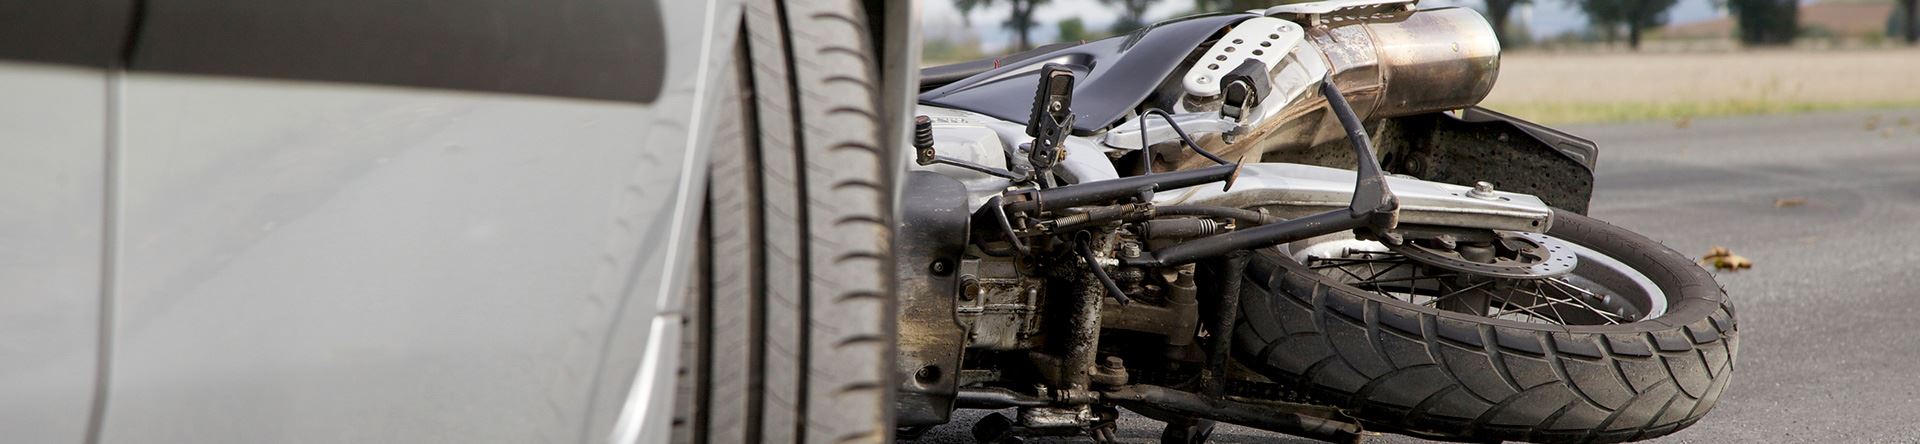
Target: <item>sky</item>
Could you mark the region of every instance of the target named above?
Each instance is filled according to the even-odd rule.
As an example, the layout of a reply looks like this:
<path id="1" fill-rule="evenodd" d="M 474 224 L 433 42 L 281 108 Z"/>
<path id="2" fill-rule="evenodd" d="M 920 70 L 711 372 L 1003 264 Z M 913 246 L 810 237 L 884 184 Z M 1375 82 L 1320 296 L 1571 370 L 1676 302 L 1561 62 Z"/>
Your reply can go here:
<path id="1" fill-rule="evenodd" d="M 1009 11 L 1003 2 L 990 8 L 973 11 L 971 28 L 964 27 L 952 0 L 922 0 L 922 21 L 929 38 L 958 38 L 964 36 L 969 29 L 981 39 L 983 46 L 990 50 L 1006 46 L 1013 37 L 1001 25 Z M 1101 4 L 1098 0 L 1055 0 L 1036 11 L 1037 22 L 1044 24 L 1033 29 L 1034 42 L 1050 42 L 1055 40 L 1056 29 L 1053 24 L 1060 20 L 1077 16 L 1087 23 L 1088 29 L 1103 30 L 1118 18 L 1117 8 Z M 1520 7 L 1514 12 L 1513 20 L 1529 24 L 1530 34 L 1538 38 L 1548 37 L 1585 28 L 1585 18 L 1569 0 L 1534 0 L 1532 4 Z M 1725 12 L 1716 7 L 1715 0 L 1680 0 L 1669 12 L 1668 23 L 1675 24 L 1707 20 L 1724 16 Z M 1193 9 L 1192 0 L 1163 0 L 1154 4 L 1146 15 L 1152 21 L 1182 14 Z M 1479 9 L 1483 0 L 1427 0 L 1420 3 L 1424 7 L 1453 6 L 1468 6 Z"/>

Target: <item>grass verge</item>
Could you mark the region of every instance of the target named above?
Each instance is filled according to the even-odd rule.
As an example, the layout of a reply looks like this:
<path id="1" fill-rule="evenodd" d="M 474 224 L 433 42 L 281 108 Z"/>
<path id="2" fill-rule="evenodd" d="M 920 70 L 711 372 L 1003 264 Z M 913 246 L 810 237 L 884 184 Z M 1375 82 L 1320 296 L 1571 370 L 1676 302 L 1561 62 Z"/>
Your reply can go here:
<path id="1" fill-rule="evenodd" d="M 1643 103 L 1585 102 L 1544 102 L 1482 103 L 1484 107 L 1536 122 L 1553 124 L 1629 122 L 1634 121 L 1684 120 L 1698 118 L 1800 113 L 1839 110 L 1920 107 L 1920 100 L 1907 100 L 1856 102 L 1799 102 L 1756 100 L 1724 100 L 1714 101 Z"/>

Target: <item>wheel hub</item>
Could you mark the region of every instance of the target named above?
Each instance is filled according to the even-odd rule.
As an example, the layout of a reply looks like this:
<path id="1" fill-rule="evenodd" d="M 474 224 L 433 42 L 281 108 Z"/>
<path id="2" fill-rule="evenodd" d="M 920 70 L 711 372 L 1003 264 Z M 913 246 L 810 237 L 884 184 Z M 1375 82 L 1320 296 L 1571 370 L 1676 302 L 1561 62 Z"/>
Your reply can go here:
<path id="1" fill-rule="evenodd" d="M 1541 234 L 1520 232 L 1497 232 L 1494 240 L 1489 242 L 1460 243 L 1446 238 L 1411 240 L 1388 248 L 1420 263 L 1438 268 L 1470 274 L 1511 279 L 1541 279 L 1563 275 L 1573 270 L 1579 262 L 1574 249 L 1564 242 Z"/>

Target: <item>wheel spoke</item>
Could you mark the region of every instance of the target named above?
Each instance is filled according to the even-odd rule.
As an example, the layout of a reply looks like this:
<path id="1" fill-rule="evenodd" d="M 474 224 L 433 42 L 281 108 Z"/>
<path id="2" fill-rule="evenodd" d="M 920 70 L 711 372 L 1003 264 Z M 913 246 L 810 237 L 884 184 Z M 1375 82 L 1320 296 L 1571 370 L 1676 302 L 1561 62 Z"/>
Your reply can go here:
<path id="1" fill-rule="evenodd" d="M 1603 308 L 1609 298 L 1559 277 L 1547 277 L 1527 279 L 1501 278 L 1438 269 L 1396 252 L 1344 249 L 1339 254 L 1345 257 L 1307 257 L 1304 266 L 1357 288 L 1413 304 L 1486 317 L 1562 325 L 1583 324 L 1618 324 L 1635 321 L 1628 316 Z M 1477 276 L 1471 281 L 1460 281 L 1467 276 Z M 1593 315 L 1582 315 L 1582 310 Z"/>
<path id="2" fill-rule="evenodd" d="M 1516 314 L 1524 312 L 1538 319 L 1548 320 L 1531 309 L 1540 308 L 1551 305 L 1553 302 L 1547 302 L 1530 306 L 1512 305 L 1516 309 L 1497 312 L 1489 317 L 1497 318 L 1507 314 Z M 1557 322 L 1563 324 L 1563 322 Z"/>
<path id="3" fill-rule="evenodd" d="M 1566 325 L 1566 318 L 1564 314 L 1560 313 L 1558 309 L 1559 304 L 1548 306 L 1550 312 L 1554 313 L 1554 318 L 1559 324 Z M 1545 298 L 1544 293 L 1540 288 L 1542 284 L 1538 282 L 1534 282 L 1534 296 Z"/>
<path id="4" fill-rule="evenodd" d="M 1494 282 L 1494 280 L 1486 280 L 1460 289 L 1434 298 L 1434 299 L 1423 305 L 1430 305 L 1436 303 L 1441 300 L 1481 287 L 1488 285 Z"/>
<path id="5" fill-rule="evenodd" d="M 1366 280 L 1363 284 L 1389 283 L 1406 282 L 1428 279 L 1436 279 L 1456 277 L 1461 276 L 1457 274 L 1449 274 L 1445 275 L 1414 276 L 1371 280 Z M 1416 274 L 1419 270 L 1417 267 L 1413 269 Z"/>
<path id="6" fill-rule="evenodd" d="M 1340 267 L 1342 268 L 1337 268 L 1340 272 L 1352 278 L 1357 282 L 1365 282 L 1364 278 L 1350 270 L 1344 267 Z"/>
<path id="7" fill-rule="evenodd" d="M 1389 273 L 1405 264 L 1404 262 L 1397 262 L 1374 274 L 1368 280 L 1372 282 L 1379 282 L 1381 277 Z"/>
<path id="8" fill-rule="evenodd" d="M 1625 320 L 1627 319 L 1609 311 L 1599 309 L 1588 303 L 1577 295 L 1566 292 L 1564 288 L 1570 288 L 1588 295 L 1594 295 L 1594 294 L 1578 287 L 1555 278 L 1546 279 L 1549 286 L 1566 295 L 1580 306 L 1594 313 L 1599 315 L 1610 324 L 1618 324 L 1618 320 Z"/>
<path id="9" fill-rule="evenodd" d="M 1555 298 L 1544 293 L 1535 293 L 1534 297 L 1548 301 L 1542 304 L 1533 306 L 1534 308 L 1538 308 L 1542 305 L 1559 304 L 1557 305 L 1577 306 L 1599 315 L 1601 320 L 1611 324 L 1618 324 L 1614 319 L 1619 317 L 1608 312 L 1593 307 L 1580 300 L 1579 298 L 1567 293 L 1563 290 L 1556 288 L 1556 290 L 1563 294 L 1567 294 L 1571 300 Z M 1564 315 L 1561 316 L 1562 322 L 1564 324 Z"/>

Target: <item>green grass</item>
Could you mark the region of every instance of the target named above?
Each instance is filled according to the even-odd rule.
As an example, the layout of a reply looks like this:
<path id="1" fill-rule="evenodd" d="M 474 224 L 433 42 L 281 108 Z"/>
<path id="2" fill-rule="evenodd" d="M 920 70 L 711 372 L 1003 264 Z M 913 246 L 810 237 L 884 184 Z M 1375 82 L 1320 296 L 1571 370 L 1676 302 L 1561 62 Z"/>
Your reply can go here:
<path id="1" fill-rule="evenodd" d="M 1609 103 L 1543 102 L 1495 103 L 1482 104 L 1487 108 L 1541 123 L 1596 123 L 1671 120 L 1683 120 L 1696 118 L 1801 113 L 1834 110 L 1873 109 L 1920 107 L 1920 101 L 1852 102 L 1800 102 L 1761 100 L 1731 100 L 1725 101 L 1650 103 Z"/>

